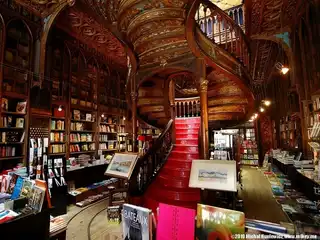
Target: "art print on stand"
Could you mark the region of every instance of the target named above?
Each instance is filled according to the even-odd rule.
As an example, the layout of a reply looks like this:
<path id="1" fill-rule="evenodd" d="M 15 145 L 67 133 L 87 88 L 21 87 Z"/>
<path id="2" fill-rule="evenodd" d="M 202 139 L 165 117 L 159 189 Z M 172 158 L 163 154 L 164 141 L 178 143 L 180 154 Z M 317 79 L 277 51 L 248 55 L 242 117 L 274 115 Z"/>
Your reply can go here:
<path id="1" fill-rule="evenodd" d="M 212 160 L 193 160 L 191 170 L 189 183 L 189 187 L 196 188 L 210 189 L 227 191 L 236 192 L 236 185 L 237 187 L 236 180 L 236 161 Z"/>
<path id="2" fill-rule="evenodd" d="M 124 154 L 116 153 L 112 159 L 104 175 L 108 175 L 121 178 L 130 179 L 131 175 L 136 163 L 138 158 L 138 154 Z"/>

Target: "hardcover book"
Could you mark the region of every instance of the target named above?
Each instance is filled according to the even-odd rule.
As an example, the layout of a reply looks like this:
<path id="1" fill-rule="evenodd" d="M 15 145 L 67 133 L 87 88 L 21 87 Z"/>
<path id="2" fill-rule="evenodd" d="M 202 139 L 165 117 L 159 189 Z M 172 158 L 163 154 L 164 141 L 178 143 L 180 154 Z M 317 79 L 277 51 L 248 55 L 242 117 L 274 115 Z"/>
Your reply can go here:
<path id="1" fill-rule="evenodd" d="M 178 240 L 194 240 L 195 222 L 196 211 L 192 209 L 174 206 L 169 205 L 160 203 L 159 206 L 158 222 L 157 229 L 157 233 L 156 240 L 171 240 L 173 239 Z"/>
<path id="2" fill-rule="evenodd" d="M 16 184 L 15 185 L 11 196 L 11 200 L 14 200 L 19 198 L 20 196 L 20 194 L 22 190 L 24 182 L 25 179 L 20 176 L 19 175 L 16 181 Z"/>
<path id="3" fill-rule="evenodd" d="M 133 240 L 131 239 L 140 240 L 152 240 L 152 214 L 151 210 L 133 205 L 129 204 L 124 204 L 123 207 L 122 215 L 123 235 L 123 239 L 126 240 Z"/>
<path id="4" fill-rule="evenodd" d="M 34 185 L 34 184 L 35 183 L 30 180 L 26 179 L 24 182 L 20 195 L 22 197 L 30 198 L 32 195 L 32 189 Z"/>
<path id="5" fill-rule="evenodd" d="M 30 199 L 29 200 L 29 206 L 36 212 L 41 212 L 41 211 L 43 204 L 46 193 L 46 191 L 44 189 L 37 186 L 34 186 L 32 190 L 32 195 Z"/>
<path id="6" fill-rule="evenodd" d="M 227 209 L 221 208 L 200 204 L 198 204 L 197 207 L 196 240 L 204 240 L 217 239 L 222 240 L 243 239 L 242 237 L 245 232 L 245 216 L 243 212 L 236 211 Z"/>
<path id="7" fill-rule="evenodd" d="M 119 223 L 121 221 L 120 206 L 109 206 L 107 209 L 107 217 L 110 224 L 110 222 L 113 223 Z"/>

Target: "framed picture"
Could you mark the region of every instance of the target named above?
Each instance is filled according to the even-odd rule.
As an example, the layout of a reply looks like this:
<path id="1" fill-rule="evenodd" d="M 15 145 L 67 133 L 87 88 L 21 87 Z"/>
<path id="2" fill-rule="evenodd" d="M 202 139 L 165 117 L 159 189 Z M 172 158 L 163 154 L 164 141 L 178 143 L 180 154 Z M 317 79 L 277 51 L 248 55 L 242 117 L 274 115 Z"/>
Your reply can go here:
<path id="1" fill-rule="evenodd" d="M 105 175 L 109 175 L 115 177 L 130 179 L 133 170 L 136 164 L 138 157 L 138 155 L 133 153 L 131 154 L 127 154 L 115 153 L 105 173 Z"/>
<path id="2" fill-rule="evenodd" d="M 216 190 L 236 192 L 237 190 L 237 180 L 236 165 L 236 161 L 218 160 L 193 160 L 192 163 L 190 176 L 189 183 L 189 187 L 195 188 L 210 189 Z"/>

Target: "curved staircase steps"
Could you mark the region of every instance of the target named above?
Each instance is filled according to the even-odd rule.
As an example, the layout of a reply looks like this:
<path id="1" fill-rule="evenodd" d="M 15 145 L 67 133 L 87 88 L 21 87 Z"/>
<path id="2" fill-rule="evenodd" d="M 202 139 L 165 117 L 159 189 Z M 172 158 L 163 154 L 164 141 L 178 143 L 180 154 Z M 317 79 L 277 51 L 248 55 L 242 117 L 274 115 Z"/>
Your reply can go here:
<path id="1" fill-rule="evenodd" d="M 198 139 L 176 139 L 176 144 L 192 145 L 198 145 L 199 142 Z"/>
<path id="2" fill-rule="evenodd" d="M 198 138 L 198 133 L 200 125 L 200 117 L 195 117 L 193 118 L 175 118 L 176 136 L 176 142 L 165 164 L 157 176 L 155 180 L 149 187 L 144 196 L 144 205 L 155 212 L 160 202 L 189 208 L 195 208 L 200 199 L 200 190 L 198 189 L 188 187 L 191 168 L 192 160 L 199 159 Z M 178 131 L 182 131 L 180 135 Z"/>

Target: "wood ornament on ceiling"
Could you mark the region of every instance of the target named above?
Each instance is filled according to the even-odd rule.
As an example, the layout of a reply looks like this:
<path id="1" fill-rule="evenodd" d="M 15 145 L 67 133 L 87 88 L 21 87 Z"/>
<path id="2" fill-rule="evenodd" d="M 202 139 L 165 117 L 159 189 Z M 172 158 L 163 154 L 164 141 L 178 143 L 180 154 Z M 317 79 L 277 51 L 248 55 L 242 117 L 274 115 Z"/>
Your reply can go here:
<path id="1" fill-rule="evenodd" d="M 22 6 L 35 15 L 42 18 L 46 18 L 47 17 L 56 11 L 60 6 L 65 4 L 70 6 L 74 6 L 75 0 L 14 0 L 16 3 Z"/>
<path id="2" fill-rule="evenodd" d="M 58 19 L 57 22 L 58 27 L 61 28 L 77 39 L 78 39 L 90 47 L 95 49 L 99 52 L 105 55 L 107 58 L 121 66 L 126 66 L 127 60 L 125 49 L 119 40 L 108 30 L 104 26 L 97 22 L 94 18 L 83 12 L 74 7 L 68 9 L 61 14 Z"/>

